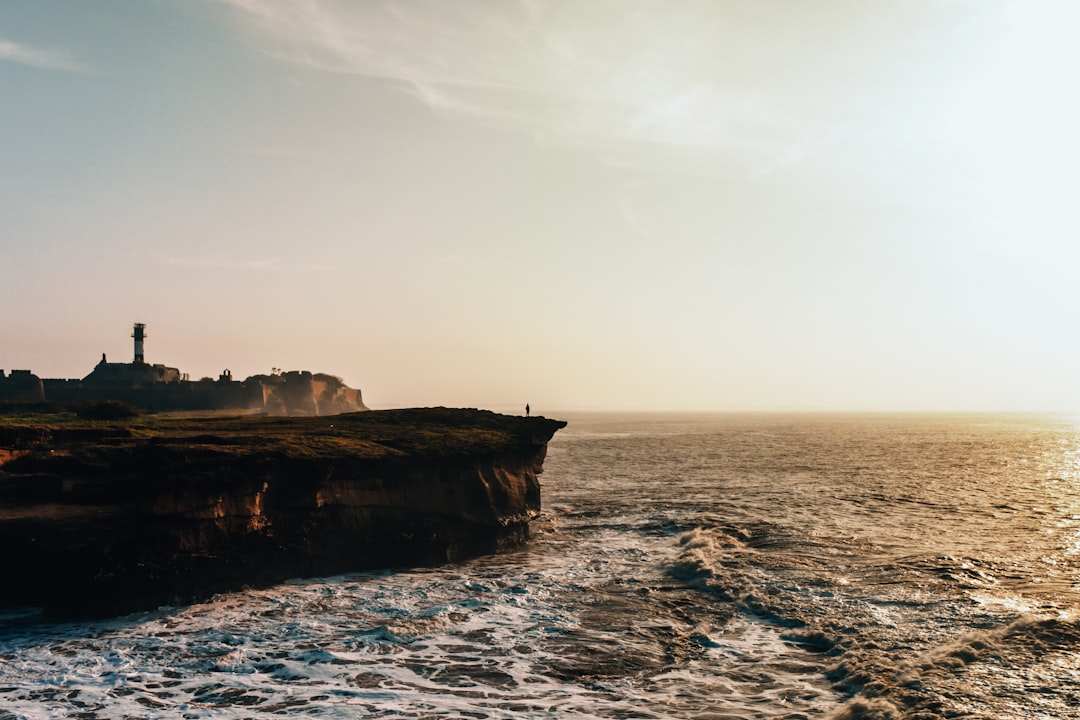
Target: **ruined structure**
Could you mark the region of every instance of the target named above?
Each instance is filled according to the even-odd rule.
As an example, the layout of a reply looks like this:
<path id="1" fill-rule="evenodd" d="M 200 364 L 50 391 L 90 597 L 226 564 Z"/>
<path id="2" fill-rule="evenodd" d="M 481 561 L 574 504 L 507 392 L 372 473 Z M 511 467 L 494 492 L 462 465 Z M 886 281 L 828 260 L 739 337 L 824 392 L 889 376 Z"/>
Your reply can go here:
<path id="1" fill-rule="evenodd" d="M 326 415 L 365 410 L 360 391 L 346 386 L 340 378 L 330 375 L 305 371 L 275 372 L 269 375 L 256 375 L 239 382 L 234 380 L 231 371 L 227 369 L 216 380 L 206 379 L 193 381 L 178 369 L 161 364 L 147 364 L 144 351 L 145 323 L 136 323 L 134 327 L 134 360 L 129 363 L 109 363 L 105 354 L 89 374 L 81 379 L 41 379 L 28 370 L 0 371 L 0 402 L 49 402 L 75 405 L 115 400 L 146 411 L 196 410 L 216 410 L 261 411 L 270 415 Z"/>
<path id="2" fill-rule="evenodd" d="M 12 370 L 9 376 L 4 370 L 0 369 L 0 401 L 15 402 L 40 402 L 45 399 L 43 381 L 29 370 Z"/>

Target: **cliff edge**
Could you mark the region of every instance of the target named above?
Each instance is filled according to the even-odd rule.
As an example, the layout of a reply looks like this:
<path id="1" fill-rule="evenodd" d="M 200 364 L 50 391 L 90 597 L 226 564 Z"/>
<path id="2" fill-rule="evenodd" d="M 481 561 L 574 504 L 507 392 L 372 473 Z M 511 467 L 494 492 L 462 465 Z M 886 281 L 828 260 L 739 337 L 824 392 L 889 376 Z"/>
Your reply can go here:
<path id="1" fill-rule="evenodd" d="M 540 475 L 548 441 L 566 423 L 549 419 L 505 416 L 484 411 L 437 408 L 355 413 L 328 417 L 261 417 L 186 419 L 138 418 L 125 422 L 96 422 L 73 419 L 0 419 L 0 546 L 5 550 L 5 581 L 0 588 L 0 606 L 39 606 L 55 616 L 102 616 L 204 599 L 215 593 L 306 577 L 369 569 L 440 563 L 518 546 L 528 538 L 528 523 L 540 512 Z"/>

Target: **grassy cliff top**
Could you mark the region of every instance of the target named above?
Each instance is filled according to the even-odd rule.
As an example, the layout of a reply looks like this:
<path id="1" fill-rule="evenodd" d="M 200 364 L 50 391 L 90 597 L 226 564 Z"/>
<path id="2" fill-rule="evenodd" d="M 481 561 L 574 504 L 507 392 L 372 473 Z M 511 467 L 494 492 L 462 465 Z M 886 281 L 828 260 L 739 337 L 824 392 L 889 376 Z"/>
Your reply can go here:
<path id="1" fill-rule="evenodd" d="M 319 417 L 218 416 L 197 418 L 142 415 L 120 420 L 89 420 L 68 412 L 16 411 L 0 414 L 0 463 L 5 454 L 44 451 L 78 457 L 84 461 L 106 461 L 109 453 L 118 449 L 142 447 L 201 449 L 219 457 L 267 454 L 288 458 L 343 458 L 373 460 L 407 456 L 435 459 L 499 453 L 526 445 L 543 444 L 566 423 L 554 420 L 501 415 L 479 409 L 417 408 L 398 410 L 371 411 Z"/>

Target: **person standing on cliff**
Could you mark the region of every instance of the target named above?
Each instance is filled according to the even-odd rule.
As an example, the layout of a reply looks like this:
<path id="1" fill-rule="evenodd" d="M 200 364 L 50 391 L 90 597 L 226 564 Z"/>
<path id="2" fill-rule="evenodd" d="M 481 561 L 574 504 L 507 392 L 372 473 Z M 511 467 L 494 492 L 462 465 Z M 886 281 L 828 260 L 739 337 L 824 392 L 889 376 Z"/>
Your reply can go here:
<path id="1" fill-rule="evenodd" d="M 530 408 L 529 404 L 526 404 L 525 409 L 525 413 L 526 417 L 530 417 Z"/>

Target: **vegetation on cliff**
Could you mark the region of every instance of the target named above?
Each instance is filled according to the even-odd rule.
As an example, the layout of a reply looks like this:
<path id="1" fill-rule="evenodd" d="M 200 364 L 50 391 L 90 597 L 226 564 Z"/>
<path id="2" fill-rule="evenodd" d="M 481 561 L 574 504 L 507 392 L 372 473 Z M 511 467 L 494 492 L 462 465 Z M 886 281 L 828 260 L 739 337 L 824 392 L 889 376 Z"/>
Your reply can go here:
<path id="1" fill-rule="evenodd" d="M 96 458 L 113 451 L 140 446 L 179 446 L 212 451 L 223 456 L 256 455 L 271 452 L 278 458 L 317 457 L 327 459 L 376 460 L 404 456 L 433 459 L 496 453 L 518 446 L 522 440 L 549 429 L 548 436 L 566 423 L 540 418 L 520 418 L 479 410 L 432 408 L 372 411 L 322 417 L 205 416 L 191 417 L 113 412 L 112 404 L 98 412 L 39 412 L 27 410 L 0 415 L 0 448 L 27 455 L 19 464 L 1 467 L 7 473 L 40 469 L 58 454 L 71 459 Z"/>

